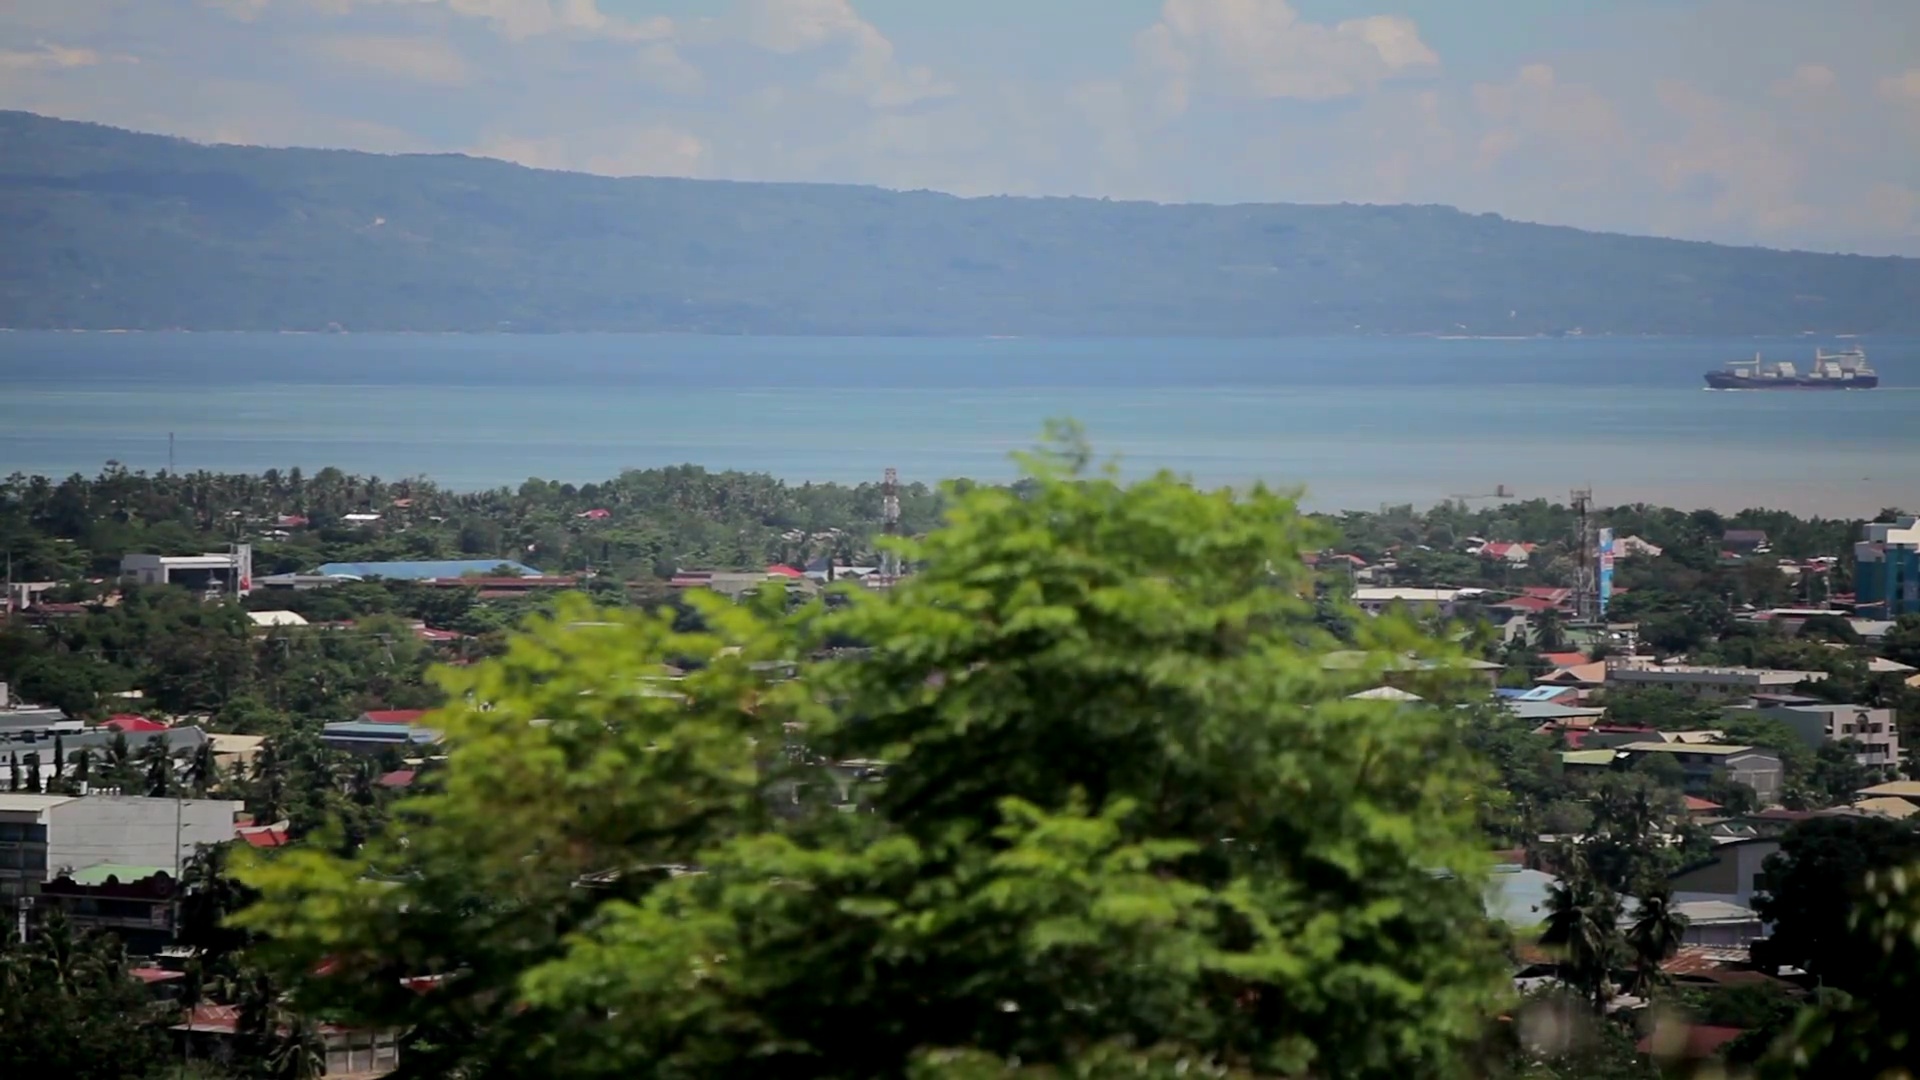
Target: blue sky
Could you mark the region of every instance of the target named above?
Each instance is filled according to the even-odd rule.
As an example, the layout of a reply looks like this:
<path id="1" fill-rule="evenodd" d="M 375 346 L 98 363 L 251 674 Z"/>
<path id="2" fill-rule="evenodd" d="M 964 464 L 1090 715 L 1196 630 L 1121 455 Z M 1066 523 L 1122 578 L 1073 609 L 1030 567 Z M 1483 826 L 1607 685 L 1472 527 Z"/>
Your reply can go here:
<path id="1" fill-rule="evenodd" d="M 213 141 L 487 154 L 541 167 L 608 173 L 869 183 L 967 194 L 1080 195 L 1164 200 L 1442 203 L 1578 227 L 1824 250 L 1920 255 L 1920 2 L 1912 0 L 1118 0 L 17 0 L 0 6 L 0 105 Z"/>

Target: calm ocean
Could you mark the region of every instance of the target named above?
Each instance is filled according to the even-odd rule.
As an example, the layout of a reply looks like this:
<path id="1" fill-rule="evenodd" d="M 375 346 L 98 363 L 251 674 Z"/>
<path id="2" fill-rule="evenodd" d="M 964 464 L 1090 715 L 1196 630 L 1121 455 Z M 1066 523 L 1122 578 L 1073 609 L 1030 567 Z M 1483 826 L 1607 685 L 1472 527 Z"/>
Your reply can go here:
<path id="1" fill-rule="evenodd" d="M 1011 476 L 1008 452 L 1030 445 L 1049 416 L 1081 420 L 1102 455 L 1118 455 L 1128 472 L 1167 467 L 1205 483 L 1305 485 L 1315 508 L 1363 508 L 1514 489 L 1518 495 L 1564 499 L 1570 487 L 1591 486 L 1602 503 L 1648 501 L 1729 509 L 1760 505 L 1831 514 L 1869 513 L 1888 504 L 1920 507 L 1920 339 L 1862 339 L 1887 388 L 1876 392 L 1728 393 L 1703 390 L 1701 372 L 1760 349 L 1774 359 L 1810 359 L 1815 340 L 1573 338 L 1557 340 L 1308 339 L 1232 340 L 828 339 L 592 335 L 534 336 L 16 333 L 0 333 L 0 473 L 94 473 L 110 458 L 138 470 L 165 467 L 171 431 L 179 469 L 242 470 L 330 466 L 392 478 L 421 474 L 461 490 L 516 483 L 530 476 L 588 482 L 628 468 L 683 463 L 767 471 L 794 480 L 876 480 L 887 465 L 909 480 Z"/>

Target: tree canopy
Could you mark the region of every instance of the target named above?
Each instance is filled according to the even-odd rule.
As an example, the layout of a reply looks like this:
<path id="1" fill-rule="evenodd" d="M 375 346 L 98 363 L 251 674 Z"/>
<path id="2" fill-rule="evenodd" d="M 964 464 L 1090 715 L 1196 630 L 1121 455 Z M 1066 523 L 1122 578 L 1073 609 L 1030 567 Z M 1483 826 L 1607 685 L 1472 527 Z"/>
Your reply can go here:
<path id="1" fill-rule="evenodd" d="M 515 639 L 503 655 L 449 678 L 448 757 L 435 792 L 403 801 L 387 834 L 348 857 L 305 846 L 240 871 L 263 899 L 243 917 L 309 1008 L 422 1031 L 424 1068 L 502 1077 L 676 1076 L 1079 1075 L 1112 1067 L 1365 1077 L 1455 1075 L 1507 992 L 1498 941 L 1484 914 L 1476 789 L 1485 778 L 1457 732 L 1459 711 L 1348 698 L 1412 649 L 1441 661 L 1424 693 L 1446 700 L 1452 652 L 1395 619 L 1369 620 L 1345 643 L 1320 630 L 1300 554 L 1321 539 L 1285 497 L 1198 492 L 1167 476 L 1127 486 L 1085 468 L 1085 451 L 1071 442 L 1033 459 L 1025 493 L 983 488 L 956 499 L 947 525 L 907 551 L 923 570 L 893 589 L 794 611 L 703 602 L 706 630 L 678 633 L 669 616 L 568 606 Z M 809 660 L 829 635 L 866 643 L 857 659 Z M 659 678 L 668 657 L 696 659 L 683 679 Z M 402 977 L 444 976 L 426 993 L 401 988 Z M 1336 645 L 1356 652 L 1359 666 L 1323 662 Z"/>

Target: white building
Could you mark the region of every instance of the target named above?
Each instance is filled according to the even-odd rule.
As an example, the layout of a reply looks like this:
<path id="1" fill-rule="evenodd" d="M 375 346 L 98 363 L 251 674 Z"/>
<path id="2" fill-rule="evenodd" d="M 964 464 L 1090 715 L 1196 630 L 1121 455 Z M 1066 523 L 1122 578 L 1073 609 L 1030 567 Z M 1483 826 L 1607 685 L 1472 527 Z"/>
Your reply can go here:
<path id="1" fill-rule="evenodd" d="M 0 906 L 19 896 L 37 893 L 39 885 L 60 874 L 103 864 L 173 868 L 186 862 L 199 847 L 233 840 L 235 816 L 245 805 L 239 801 L 90 795 L 86 796 L 0 793 Z"/>
<path id="2" fill-rule="evenodd" d="M 1821 681 L 1827 678 L 1827 672 L 1681 665 L 1640 666 L 1610 665 L 1606 672 L 1606 686 L 1611 689 L 1617 686 L 1638 687 L 1667 687 L 1696 697 L 1726 700 L 1747 699 L 1756 694 L 1791 690 L 1803 682 Z"/>
<path id="3" fill-rule="evenodd" d="M 246 595 L 252 590 L 251 545 L 238 543 L 230 552 L 183 556 L 168 556 L 148 554 L 126 554 L 121 563 L 122 578 L 131 578 L 143 585 L 160 586 L 174 584 L 210 592 L 224 592 Z"/>
<path id="4" fill-rule="evenodd" d="M 1897 723 L 1892 709 L 1848 704 L 1809 704 L 1766 707 L 1756 710 L 1760 715 L 1779 720 L 1791 728 L 1810 746 L 1817 747 L 1823 743 L 1843 739 L 1854 739 L 1862 744 L 1862 752 L 1856 756 L 1858 763 L 1869 768 L 1896 768 L 1901 760 L 1901 749 Z"/>
<path id="5" fill-rule="evenodd" d="M 1376 615 L 1398 607 L 1414 611 L 1432 611 L 1447 617 L 1453 615 L 1460 602 L 1481 594 L 1482 590 L 1399 587 L 1369 587 L 1355 590 L 1352 597 L 1354 603 L 1367 614 Z"/>

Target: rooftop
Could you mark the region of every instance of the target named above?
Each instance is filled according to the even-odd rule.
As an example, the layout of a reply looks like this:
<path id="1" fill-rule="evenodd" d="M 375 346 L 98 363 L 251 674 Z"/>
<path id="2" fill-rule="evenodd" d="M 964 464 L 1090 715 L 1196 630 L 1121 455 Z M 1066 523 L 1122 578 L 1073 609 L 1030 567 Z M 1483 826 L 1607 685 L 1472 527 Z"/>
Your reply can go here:
<path id="1" fill-rule="evenodd" d="M 1628 752 L 1698 754 L 1726 757 L 1755 751 L 1755 747 L 1745 745 L 1713 744 L 1644 741 L 1625 744 L 1620 749 Z"/>
<path id="2" fill-rule="evenodd" d="M 1876 785 L 1861 790 L 1856 794 L 1866 797 L 1891 796 L 1906 799 L 1920 799 L 1920 781 L 1910 780 L 1899 780 Z"/>
<path id="3" fill-rule="evenodd" d="M 111 877 L 124 885 L 142 881 L 159 875 L 172 875 L 172 868 L 103 863 L 72 872 L 64 876 L 77 885 L 92 886 L 105 885 Z"/>
<path id="4" fill-rule="evenodd" d="M 496 569 L 505 566 L 521 576 L 541 576 L 541 571 L 516 561 L 497 559 L 473 560 L 404 561 L 382 562 L 344 562 L 323 564 L 317 568 L 317 573 L 330 576 L 346 576 L 363 578 L 378 577 L 394 580 L 422 580 L 440 578 L 460 578 L 470 576 L 492 576 Z"/>
<path id="5" fill-rule="evenodd" d="M 79 796 L 34 794 L 8 792 L 0 794 L 0 812 L 16 812 L 39 813 L 73 800 Z"/>

